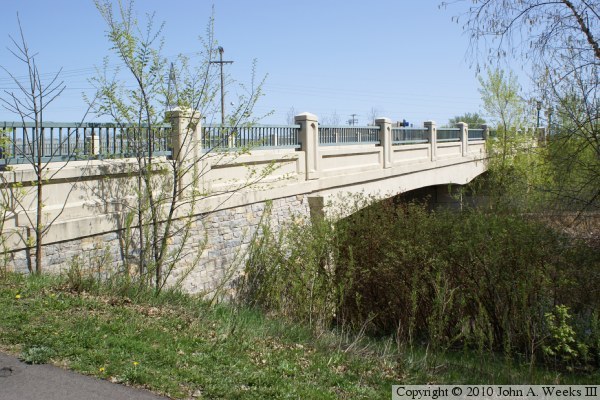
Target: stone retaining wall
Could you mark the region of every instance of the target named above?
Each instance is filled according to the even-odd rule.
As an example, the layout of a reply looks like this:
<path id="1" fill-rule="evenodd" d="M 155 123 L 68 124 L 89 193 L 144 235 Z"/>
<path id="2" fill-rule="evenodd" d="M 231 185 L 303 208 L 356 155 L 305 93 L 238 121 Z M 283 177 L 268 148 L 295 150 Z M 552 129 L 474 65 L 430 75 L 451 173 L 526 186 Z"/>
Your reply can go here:
<path id="1" fill-rule="evenodd" d="M 310 217 L 307 195 L 295 195 L 273 200 L 270 204 L 270 212 L 264 213 L 268 206 L 266 201 L 232 208 L 218 210 L 212 213 L 196 216 L 191 231 L 190 237 L 185 245 L 190 254 L 181 261 L 181 266 L 172 272 L 171 281 L 175 282 L 187 269 L 197 254 L 201 252 L 199 261 L 182 282 L 182 289 L 192 293 L 207 293 L 221 286 L 224 280 L 231 280 L 241 269 L 252 239 L 255 235 L 262 218 L 264 223 L 269 223 L 275 231 L 296 218 L 306 219 Z M 123 265 L 124 256 L 123 245 L 123 231 L 117 231 L 66 241 L 44 245 L 44 264 L 46 273 L 65 273 L 73 263 L 77 263 L 89 273 L 105 272 L 112 268 L 118 268 Z M 29 271 L 27 249 L 9 253 L 8 265 L 10 270 L 25 273 Z M 181 238 L 176 238 L 173 244 L 180 244 Z"/>

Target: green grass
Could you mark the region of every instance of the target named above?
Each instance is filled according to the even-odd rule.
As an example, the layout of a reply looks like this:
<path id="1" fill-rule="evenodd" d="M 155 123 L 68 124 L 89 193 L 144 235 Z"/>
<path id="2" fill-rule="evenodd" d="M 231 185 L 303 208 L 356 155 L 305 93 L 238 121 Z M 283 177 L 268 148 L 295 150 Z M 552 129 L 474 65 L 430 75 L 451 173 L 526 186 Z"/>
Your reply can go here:
<path id="1" fill-rule="evenodd" d="M 471 352 L 432 354 L 421 346 L 415 349 L 400 351 L 392 339 L 357 339 L 345 333 L 332 331 L 314 334 L 308 328 L 269 318 L 256 311 L 222 305 L 210 306 L 197 298 L 175 293 L 167 293 L 157 298 L 148 297 L 136 300 L 108 294 L 100 288 L 98 294 L 72 293 L 60 277 L 28 277 L 8 274 L 0 283 L 0 349 L 17 354 L 31 362 L 50 362 L 89 375 L 144 388 L 175 398 L 186 398 L 201 393 L 203 398 L 239 398 L 243 399 L 286 398 L 332 399 L 339 398 L 383 399 L 391 397 L 391 384 L 448 383 L 480 383 L 493 384 L 591 383 L 600 381 L 600 374 L 570 375 L 504 360 L 491 355 L 479 356 Z"/>

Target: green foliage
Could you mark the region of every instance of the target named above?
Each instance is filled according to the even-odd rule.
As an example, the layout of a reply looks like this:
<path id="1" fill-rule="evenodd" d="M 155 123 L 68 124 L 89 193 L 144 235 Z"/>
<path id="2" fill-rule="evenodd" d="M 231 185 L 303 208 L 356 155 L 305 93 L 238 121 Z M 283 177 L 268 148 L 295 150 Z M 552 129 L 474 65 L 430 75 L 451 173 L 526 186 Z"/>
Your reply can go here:
<path id="1" fill-rule="evenodd" d="M 449 127 L 454 127 L 457 123 L 462 122 L 467 123 L 470 128 L 474 128 L 478 129 L 482 124 L 486 124 L 485 120 L 482 116 L 477 113 L 470 113 L 468 112 L 464 114 L 450 119 L 448 123 Z"/>
<path id="2" fill-rule="evenodd" d="M 479 76 L 481 98 L 483 102 L 484 109 L 505 132 L 514 129 L 520 128 L 523 124 L 525 116 L 525 109 L 523 101 L 519 93 L 520 89 L 516 76 L 510 71 L 506 76 L 504 71 L 499 69 L 492 70 L 488 68 L 486 78 Z"/>
<path id="3" fill-rule="evenodd" d="M 114 271 L 111 271 L 108 266 L 110 265 L 110 254 L 107 248 L 90 252 L 76 256 L 71 260 L 69 268 L 65 273 L 66 283 L 70 290 L 77 293 L 92 292 L 97 292 L 102 281 L 107 280 L 115 281 L 120 279 L 120 275 Z"/>
<path id="4" fill-rule="evenodd" d="M 460 19 L 467 19 L 463 27 L 470 37 L 473 56 L 486 63 L 496 65 L 502 60 L 514 58 L 523 60 L 529 69 L 526 73 L 532 77 L 537 99 L 545 110 L 546 120 L 541 123 L 548 127 L 547 144 L 552 147 L 542 160 L 548 168 L 540 172 L 546 179 L 543 185 L 531 188 L 546 198 L 545 209 L 597 212 L 600 208 L 600 121 L 599 117 L 600 101 L 598 85 L 600 54 L 597 31 L 599 1 L 573 1 L 541 2 L 530 0 L 491 0 L 483 2 L 475 2 Z M 488 80 L 482 90 L 482 95 L 487 111 L 502 123 L 506 131 L 513 126 L 519 126 L 511 116 L 520 113 L 504 113 L 502 105 L 519 104 L 518 97 L 510 94 L 519 92 L 517 82 L 511 75 L 504 77 L 502 73 L 488 71 Z M 519 108 L 508 107 L 509 112 Z"/>
<path id="5" fill-rule="evenodd" d="M 566 125 L 562 127 L 557 127 L 555 134 L 550 137 L 548 141 L 544 159 L 546 166 L 546 173 L 551 184 L 547 186 L 548 196 L 552 201 L 554 208 L 570 210 L 597 212 L 600 207 L 600 159 L 598 149 L 587 139 L 573 134 L 575 128 L 570 128 Z M 596 126 L 595 130 L 600 132 L 600 127 Z"/>
<path id="6" fill-rule="evenodd" d="M 563 305 L 557 305 L 553 312 L 544 313 L 549 334 L 548 344 L 541 347 L 544 353 L 560 364 L 566 365 L 571 369 L 573 364 L 583 361 L 587 357 L 588 351 L 588 347 L 576 339 L 576 332 L 569 323 L 571 316 L 569 313 L 569 308 Z"/>
<path id="7" fill-rule="evenodd" d="M 239 300 L 253 307 L 259 307 L 266 310 L 278 310 L 282 316 L 307 323 L 312 326 L 320 328 L 327 327 L 335 314 L 339 302 L 340 292 L 343 287 L 336 276 L 333 262 L 336 257 L 333 252 L 335 248 L 333 226 L 321 218 L 310 225 L 297 219 L 278 232 L 274 232 L 268 223 L 262 223 L 260 234 L 253 243 L 246 263 L 245 276 L 239 291 Z M 269 210 L 265 210 L 267 217 L 267 221 Z"/>
<path id="8" fill-rule="evenodd" d="M 390 348 L 365 341 L 360 343 L 360 349 L 369 348 L 369 352 L 352 351 L 342 334 L 331 332 L 320 339 L 312 335 L 306 327 L 268 318 L 255 310 L 233 308 L 227 305 L 211 306 L 197 297 L 183 294 L 175 295 L 164 292 L 156 296 L 150 289 L 147 297 L 130 298 L 116 293 L 102 282 L 94 293 L 74 293 L 59 280 L 42 277 L 36 281 L 12 274 L 7 281 L 0 281 L 0 326 L 2 330 L 0 345 L 4 350 L 35 349 L 25 351 L 36 362 L 55 361 L 64 367 L 111 381 L 143 386 L 171 398 L 186 399 L 200 391 L 205 398 L 229 398 L 244 399 L 293 397 L 298 398 L 383 398 L 389 395 L 389 388 L 398 378 L 393 367 L 395 358 Z M 21 299 L 15 299 L 15 292 L 21 293 Z"/>
<path id="9" fill-rule="evenodd" d="M 596 359 L 596 363 L 600 365 L 600 311 L 596 311 L 592 313 L 590 320 L 590 328 L 589 335 L 587 338 L 587 345 L 590 350 L 590 356 Z"/>
<path id="10" fill-rule="evenodd" d="M 469 189 L 480 196 L 485 196 L 490 209 L 500 212 L 513 212 L 518 211 L 529 212 L 547 208 L 548 194 L 553 181 L 550 175 L 547 160 L 548 149 L 538 145 L 536 130 L 527 128 L 529 118 L 525 112 L 526 108 L 520 93 L 520 88 L 515 75 L 497 69 L 487 71 L 487 78 L 480 77 L 481 93 L 485 108 L 497 125 L 495 129 L 496 134 L 487 140 L 486 149 L 488 154 L 487 165 L 488 170 L 484 179 L 480 179 L 469 185 Z"/>
<path id="11" fill-rule="evenodd" d="M 21 359 L 25 362 L 29 364 L 45 364 L 49 362 L 54 355 L 54 351 L 50 348 L 46 346 L 35 346 L 27 348 L 23 351 L 21 355 Z"/>
<path id="12" fill-rule="evenodd" d="M 199 65 L 191 65 L 189 58 L 181 56 L 169 63 L 163 53 L 163 24 L 157 24 L 152 15 L 143 23 L 136 19 L 132 1 L 115 2 L 96 0 L 95 4 L 107 27 L 107 35 L 113 54 L 124 67 L 113 74 L 108 73 L 108 58 L 105 62 L 105 71 L 92 80 L 99 91 L 92 104 L 96 114 L 110 117 L 118 126 L 126 126 L 125 139 L 137 162 L 129 172 L 127 180 L 110 182 L 105 186 L 107 198 L 119 200 L 118 208 L 124 211 L 117 216 L 123 257 L 123 269 L 118 273 L 126 287 L 153 287 L 158 295 L 168 285 L 179 285 L 199 264 L 207 239 L 202 230 L 202 216 L 198 203 L 206 197 L 230 194 L 259 181 L 271 172 L 275 163 L 258 171 L 250 171 L 247 181 L 222 190 L 206 191 L 203 176 L 211 169 L 206 166 L 219 164 L 226 156 L 236 157 L 249 149 L 212 154 L 212 148 L 200 152 L 194 138 L 202 117 L 211 122 L 218 85 L 215 65 L 211 62 L 219 52 L 213 30 L 213 17 L 209 18 L 205 38 L 201 39 L 200 60 Z M 238 106 L 225 118 L 233 128 L 249 120 L 253 106 L 261 95 L 261 84 L 255 86 L 253 69 L 252 86 L 243 90 L 244 95 L 238 98 Z M 172 134 L 178 136 L 171 139 L 172 157 L 158 158 L 152 153 L 157 141 L 161 139 L 152 135 L 165 120 L 171 118 Z M 228 142 L 236 133 L 234 129 L 223 133 L 219 147 Z"/>
<path id="13" fill-rule="evenodd" d="M 321 326 L 336 324 L 378 335 L 395 334 L 403 344 L 426 341 L 432 349 L 442 350 L 457 347 L 478 349 L 479 353 L 501 350 L 511 356 L 515 354 L 532 357 L 546 344 L 544 315 L 553 303 L 566 304 L 576 313 L 580 333 L 590 329 L 590 322 L 583 317 L 600 309 L 600 297 L 589 278 L 600 274 L 600 256 L 583 243 L 561 236 L 546 226 L 513 213 L 490 213 L 471 209 L 460 213 L 445 211 L 431 212 L 419 204 L 384 201 L 367 207 L 336 223 L 334 228 L 315 224 L 297 224 L 259 242 L 247 266 L 246 278 L 256 290 L 245 292 L 248 303 L 302 321 L 321 321 Z"/>

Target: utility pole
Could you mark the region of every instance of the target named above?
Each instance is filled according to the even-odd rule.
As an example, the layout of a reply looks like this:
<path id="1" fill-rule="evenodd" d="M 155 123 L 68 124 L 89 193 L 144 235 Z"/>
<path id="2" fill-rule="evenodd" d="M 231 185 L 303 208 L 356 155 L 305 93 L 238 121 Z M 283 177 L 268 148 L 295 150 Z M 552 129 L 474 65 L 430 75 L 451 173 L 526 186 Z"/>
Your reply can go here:
<path id="1" fill-rule="evenodd" d="M 348 124 L 352 126 L 356 125 L 354 124 L 358 121 L 355 117 L 359 114 L 351 114 L 351 119 L 348 120 Z"/>
<path id="2" fill-rule="evenodd" d="M 225 124 L 225 118 L 224 95 L 224 81 L 223 68 L 223 64 L 232 64 L 234 61 L 223 61 L 223 54 L 224 50 L 223 47 L 219 46 L 218 49 L 220 57 L 220 61 L 210 61 L 211 64 L 220 64 L 220 68 L 221 90 L 221 125 L 224 126 Z"/>

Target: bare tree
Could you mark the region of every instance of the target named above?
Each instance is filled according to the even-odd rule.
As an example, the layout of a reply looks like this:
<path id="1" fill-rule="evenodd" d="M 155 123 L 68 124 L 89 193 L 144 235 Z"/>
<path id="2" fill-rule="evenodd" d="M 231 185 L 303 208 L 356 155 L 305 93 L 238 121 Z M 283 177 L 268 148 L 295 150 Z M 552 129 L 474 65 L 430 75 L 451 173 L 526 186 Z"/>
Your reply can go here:
<path id="1" fill-rule="evenodd" d="M 500 58 L 509 56 L 522 58 L 528 60 L 542 60 L 555 67 L 554 63 L 564 61 L 565 56 L 575 56 L 576 62 L 574 68 L 582 68 L 587 65 L 596 64 L 600 61 L 600 46 L 598 42 L 600 18 L 600 3 L 596 0 L 558 0 L 554 1 L 534 0 L 487 0 L 471 4 L 467 12 L 455 19 L 467 18 L 464 27 L 471 40 L 470 50 L 477 56 L 482 56 L 495 63 Z M 576 55 L 571 53 L 571 49 L 577 49 Z"/>
<path id="2" fill-rule="evenodd" d="M 380 109 L 375 107 L 372 107 L 369 112 L 368 114 L 369 118 L 369 124 L 372 125 L 376 125 L 375 122 L 376 119 L 382 115 L 382 113 Z"/>
<path id="3" fill-rule="evenodd" d="M 297 114 L 295 107 L 291 106 L 286 115 L 286 123 L 289 125 L 294 125 L 295 123 L 295 117 Z"/>
<path id="4" fill-rule="evenodd" d="M 36 61 L 36 53 L 32 52 L 26 40 L 18 15 L 19 39 L 10 38 L 14 47 L 11 52 L 23 65 L 26 72 L 24 80 L 3 67 L 2 68 L 10 77 L 16 86 L 16 90 L 4 90 L 4 95 L 0 99 L 4 107 L 18 116 L 23 127 L 28 123 L 32 124 L 32 128 L 22 137 L 22 143 L 15 143 L 9 135 L 3 138 L 3 158 L 17 157 L 25 161 L 34 170 L 35 178 L 31 183 L 23 183 L 18 187 L 14 187 L 12 199 L 14 203 L 12 212 L 20 212 L 26 219 L 28 224 L 23 241 L 28 248 L 35 248 L 35 273 L 42 273 L 43 247 L 43 239 L 53 224 L 60 216 L 66 205 L 67 201 L 63 202 L 63 208 L 52 218 L 44 219 L 44 186 L 46 181 L 51 179 L 65 167 L 66 163 L 52 173 L 47 173 L 50 163 L 56 160 L 56 154 L 64 143 L 51 143 L 47 145 L 48 138 L 44 134 L 44 115 L 47 108 L 65 89 L 64 82 L 60 80 L 60 71 L 52 75 L 49 80 L 44 80 Z M 29 215 L 30 204 L 25 204 L 29 199 L 28 195 L 32 188 L 35 193 L 35 217 Z M 70 140 L 66 136 L 63 141 Z"/>
<path id="5" fill-rule="evenodd" d="M 341 118 L 338 113 L 334 109 L 333 113 L 327 116 L 322 117 L 321 123 L 324 125 L 328 125 L 335 126 L 340 125 L 341 121 Z"/>

